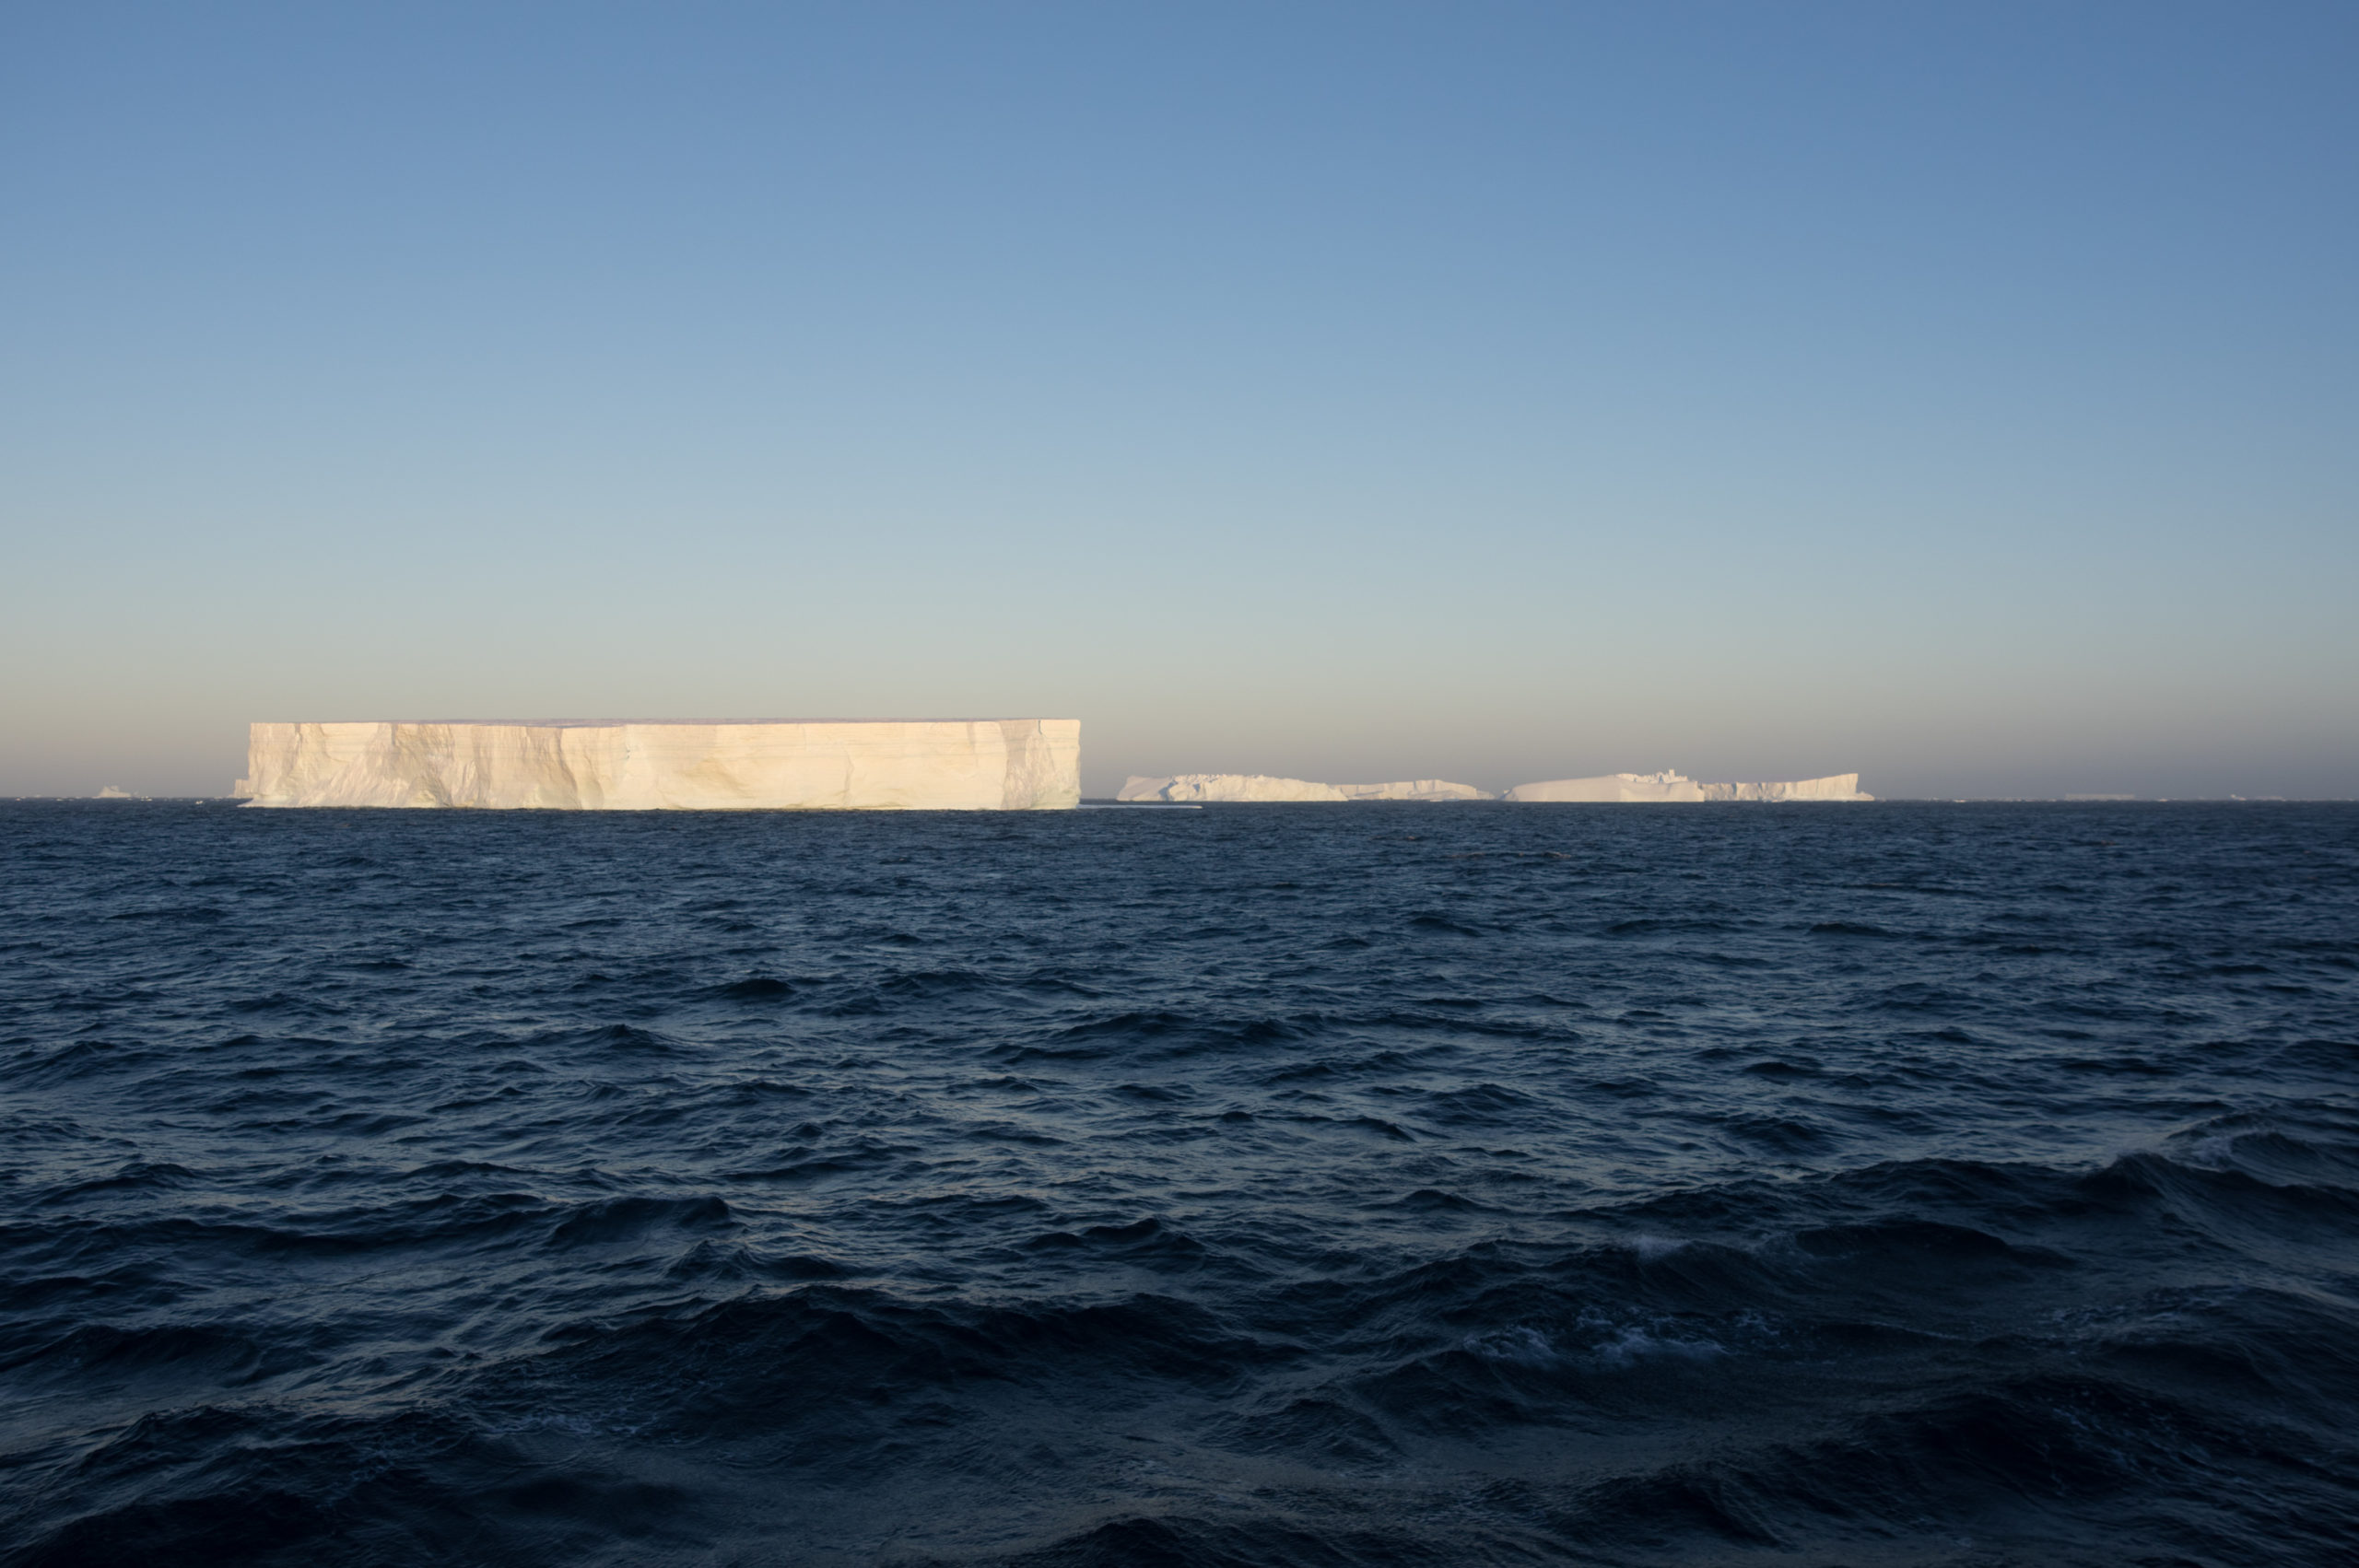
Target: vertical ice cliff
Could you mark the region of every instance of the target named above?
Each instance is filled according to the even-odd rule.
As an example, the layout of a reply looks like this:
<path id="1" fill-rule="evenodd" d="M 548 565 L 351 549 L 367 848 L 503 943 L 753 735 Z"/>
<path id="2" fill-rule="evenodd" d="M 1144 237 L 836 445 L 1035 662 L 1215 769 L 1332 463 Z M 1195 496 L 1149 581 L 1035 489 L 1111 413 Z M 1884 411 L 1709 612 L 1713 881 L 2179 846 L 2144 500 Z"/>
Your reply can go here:
<path id="1" fill-rule="evenodd" d="M 1018 720 L 564 722 L 256 722 L 251 727 L 249 773 L 236 790 L 256 806 L 334 806 L 585 809 L 1055 809 L 1078 804 L 1078 721 L 1072 720 Z"/>

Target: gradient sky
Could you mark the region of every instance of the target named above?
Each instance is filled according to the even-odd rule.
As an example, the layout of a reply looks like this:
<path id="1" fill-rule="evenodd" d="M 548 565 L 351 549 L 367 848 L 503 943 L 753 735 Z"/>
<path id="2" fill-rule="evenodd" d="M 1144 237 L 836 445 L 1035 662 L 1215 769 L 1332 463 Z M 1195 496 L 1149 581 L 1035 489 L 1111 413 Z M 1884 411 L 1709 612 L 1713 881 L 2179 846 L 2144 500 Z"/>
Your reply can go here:
<path id="1" fill-rule="evenodd" d="M 1760 779 L 1858 769 L 1877 794 L 2359 794 L 2359 6 L 2228 4 L 1104 5 L 123 5 L 9 0 L 0 32 L 0 793 L 223 792 L 255 718 L 1057 714 L 1084 719 L 1086 790 L 1180 769 L 1512 782 L 1630 768 Z"/>

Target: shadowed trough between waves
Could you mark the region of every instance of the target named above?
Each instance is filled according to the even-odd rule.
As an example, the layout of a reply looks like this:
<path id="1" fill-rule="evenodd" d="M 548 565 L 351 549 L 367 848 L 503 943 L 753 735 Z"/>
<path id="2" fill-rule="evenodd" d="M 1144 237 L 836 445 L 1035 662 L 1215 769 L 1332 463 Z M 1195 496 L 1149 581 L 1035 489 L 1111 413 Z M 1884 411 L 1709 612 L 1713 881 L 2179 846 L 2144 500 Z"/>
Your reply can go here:
<path id="1" fill-rule="evenodd" d="M 2359 809 L 2322 806 L 1275 806 L 1000 816 L 287 813 L 117 802 L 1 805 L 0 1562 L 323 1563 L 2342 1562 L 2359 1533 Z"/>

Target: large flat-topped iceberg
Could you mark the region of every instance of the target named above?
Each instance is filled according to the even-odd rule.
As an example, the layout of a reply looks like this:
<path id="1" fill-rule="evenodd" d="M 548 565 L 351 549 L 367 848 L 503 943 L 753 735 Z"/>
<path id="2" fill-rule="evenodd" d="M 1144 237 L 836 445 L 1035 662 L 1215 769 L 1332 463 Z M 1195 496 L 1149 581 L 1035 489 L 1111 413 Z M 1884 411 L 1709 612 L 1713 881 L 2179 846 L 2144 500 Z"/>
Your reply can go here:
<path id="1" fill-rule="evenodd" d="M 249 773 L 236 790 L 256 806 L 475 807 L 579 810 L 729 809 L 1055 809 L 1078 804 L 1078 720 L 1003 720 L 508 722 L 257 722 L 251 726 Z"/>
<path id="2" fill-rule="evenodd" d="M 1352 801 L 1440 801 L 1484 800 L 1493 798 L 1470 786 L 1434 779 L 1395 781 L 1386 783 L 1333 785 L 1293 778 L 1251 775 L 1192 774 L 1166 777 L 1132 776 L 1116 798 L 1122 802 L 1160 802 L 1199 803 L 1342 802 Z"/>
<path id="3" fill-rule="evenodd" d="M 1852 773 L 1792 782 L 1700 783 L 1669 770 L 1647 775 L 1626 773 L 1520 785 L 1508 791 L 1506 800 L 1521 802 L 1869 802 L 1874 797 L 1858 792 L 1858 774 Z"/>

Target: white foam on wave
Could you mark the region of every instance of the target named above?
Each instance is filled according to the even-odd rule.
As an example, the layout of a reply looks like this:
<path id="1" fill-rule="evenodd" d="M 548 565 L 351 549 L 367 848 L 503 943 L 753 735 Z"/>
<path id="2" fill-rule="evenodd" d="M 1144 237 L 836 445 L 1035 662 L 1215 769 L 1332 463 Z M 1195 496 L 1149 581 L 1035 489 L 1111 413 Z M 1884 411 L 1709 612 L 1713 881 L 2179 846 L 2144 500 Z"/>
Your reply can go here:
<path id="1" fill-rule="evenodd" d="M 1462 1342 L 1462 1348 L 1483 1359 L 1530 1364 L 1546 1364 L 1561 1359 L 1554 1344 L 1545 1333 L 1530 1326 L 1520 1325 L 1468 1336 Z"/>
<path id="2" fill-rule="evenodd" d="M 1659 1334 L 1640 1326 L 1629 1325 L 1623 1327 L 1614 1337 L 1592 1348 L 1592 1354 L 1601 1363 L 1618 1368 L 1630 1366 L 1643 1361 L 1667 1358 L 1686 1361 L 1712 1360 L 1728 1353 L 1725 1347 L 1713 1340 Z"/>

